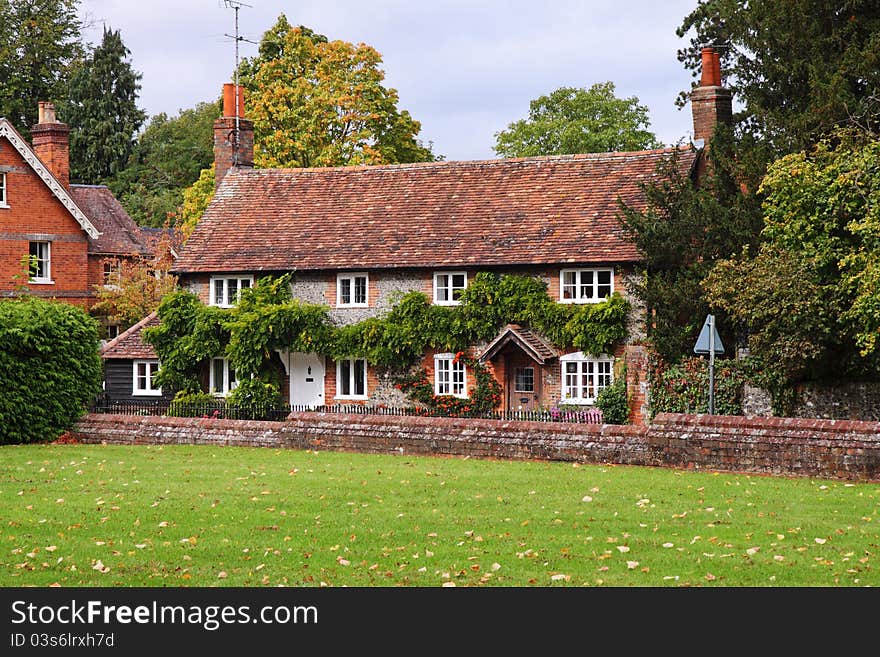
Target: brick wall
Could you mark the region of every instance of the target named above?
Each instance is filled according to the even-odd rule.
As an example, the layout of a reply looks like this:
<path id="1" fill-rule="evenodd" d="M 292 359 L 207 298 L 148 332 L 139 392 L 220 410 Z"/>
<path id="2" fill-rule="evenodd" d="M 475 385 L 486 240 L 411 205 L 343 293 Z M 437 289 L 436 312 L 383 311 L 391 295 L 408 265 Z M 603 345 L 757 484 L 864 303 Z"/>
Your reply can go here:
<path id="1" fill-rule="evenodd" d="M 83 442 L 119 444 L 204 444 L 306 449 L 347 450 L 369 453 L 391 453 L 611 463 L 866 480 L 880 480 L 880 423 L 845 421 L 660 414 L 651 426 L 580 425 L 445 418 L 399 417 L 312 413 L 292 413 L 286 422 L 267 422 L 89 414 L 76 425 L 73 435 Z"/>
<path id="2" fill-rule="evenodd" d="M 91 299 L 92 293 L 88 279 L 87 238 L 79 224 L 6 139 L 0 139 L 0 170 L 6 173 L 8 207 L 0 208 L 0 296 L 6 296 L 15 291 L 17 282 L 13 277 L 22 273 L 21 259 L 29 254 L 29 241 L 50 241 L 50 273 L 53 284 L 27 284 L 32 295 L 50 298 L 54 297 L 68 302 L 83 305 Z"/>

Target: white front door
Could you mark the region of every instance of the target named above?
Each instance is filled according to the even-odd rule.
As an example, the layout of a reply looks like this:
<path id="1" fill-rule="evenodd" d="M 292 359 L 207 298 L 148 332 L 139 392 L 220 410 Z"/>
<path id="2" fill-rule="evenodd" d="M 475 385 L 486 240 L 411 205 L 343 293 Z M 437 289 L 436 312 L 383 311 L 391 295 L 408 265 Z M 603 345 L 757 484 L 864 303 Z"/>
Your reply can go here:
<path id="1" fill-rule="evenodd" d="M 294 406 L 306 406 L 312 408 L 324 405 L 324 382 L 325 372 L 324 357 L 318 354 L 294 352 L 289 354 L 290 360 L 290 366 L 288 370 L 290 379 L 290 403 Z"/>

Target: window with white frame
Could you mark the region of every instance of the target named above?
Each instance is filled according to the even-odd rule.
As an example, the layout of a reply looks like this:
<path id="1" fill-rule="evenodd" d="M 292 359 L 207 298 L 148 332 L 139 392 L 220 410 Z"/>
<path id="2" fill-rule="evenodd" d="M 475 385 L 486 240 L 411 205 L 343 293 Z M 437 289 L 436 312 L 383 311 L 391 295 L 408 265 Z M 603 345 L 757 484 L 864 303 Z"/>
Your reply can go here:
<path id="1" fill-rule="evenodd" d="M 226 358 L 213 358 L 211 362 L 209 386 L 210 393 L 216 396 L 224 397 L 237 387 L 238 381 L 234 370 Z"/>
<path id="2" fill-rule="evenodd" d="M 30 283 L 51 283 L 51 264 L 50 260 L 51 244 L 49 241 L 33 241 L 29 243 L 29 251 L 30 261 L 29 265 L 30 279 Z"/>
<path id="3" fill-rule="evenodd" d="M 365 359 L 342 359 L 337 362 L 336 398 L 343 399 L 367 399 L 367 365 Z"/>
<path id="4" fill-rule="evenodd" d="M 0 207 L 4 208 L 8 208 L 6 173 L 0 171 Z"/>
<path id="5" fill-rule="evenodd" d="M 467 398 L 466 369 L 464 362 L 455 358 L 455 354 L 447 353 L 434 355 L 435 375 L 435 395 L 450 395 L 462 398 Z"/>
<path id="6" fill-rule="evenodd" d="M 112 277 L 118 270 L 118 261 L 115 259 L 105 259 L 103 262 L 103 280 L 105 285 L 109 285 Z"/>
<path id="7" fill-rule="evenodd" d="M 614 274 L 612 269 L 565 269 L 560 272 L 560 301 L 564 303 L 597 303 L 603 301 L 613 293 Z"/>
<path id="8" fill-rule="evenodd" d="M 241 290 L 252 287 L 253 283 L 253 276 L 245 276 L 225 277 L 216 276 L 211 278 L 210 305 L 222 307 L 232 307 L 237 301 Z"/>
<path id="9" fill-rule="evenodd" d="M 577 352 L 560 357 L 562 372 L 562 403 L 583 404 L 594 404 L 599 392 L 613 383 L 613 359 L 607 356 L 591 357 L 581 352 Z"/>
<path id="10" fill-rule="evenodd" d="M 457 305 L 460 303 L 459 298 L 462 292 L 467 286 L 467 272 L 435 272 L 433 288 L 434 292 L 434 303 L 438 305 Z"/>
<path id="11" fill-rule="evenodd" d="M 132 392 L 133 396 L 160 396 L 162 393 L 161 388 L 155 384 L 155 377 L 159 369 L 159 362 L 155 360 L 135 360 L 133 364 L 133 388 Z"/>
<path id="12" fill-rule="evenodd" d="M 368 307 L 368 275 L 365 273 L 349 273 L 337 275 L 337 307 Z"/>

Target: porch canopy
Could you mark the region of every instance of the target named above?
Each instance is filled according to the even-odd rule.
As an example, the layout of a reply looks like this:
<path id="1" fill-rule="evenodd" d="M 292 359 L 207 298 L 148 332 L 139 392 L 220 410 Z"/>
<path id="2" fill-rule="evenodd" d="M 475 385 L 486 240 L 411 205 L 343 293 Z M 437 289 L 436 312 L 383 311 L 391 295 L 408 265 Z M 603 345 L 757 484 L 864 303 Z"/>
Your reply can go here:
<path id="1" fill-rule="evenodd" d="M 491 360 L 505 349 L 507 345 L 514 344 L 539 365 L 543 365 L 559 356 L 559 351 L 534 332 L 515 324 L 507 324 L 478 357 L 479 361 L 484 363 Z"/>

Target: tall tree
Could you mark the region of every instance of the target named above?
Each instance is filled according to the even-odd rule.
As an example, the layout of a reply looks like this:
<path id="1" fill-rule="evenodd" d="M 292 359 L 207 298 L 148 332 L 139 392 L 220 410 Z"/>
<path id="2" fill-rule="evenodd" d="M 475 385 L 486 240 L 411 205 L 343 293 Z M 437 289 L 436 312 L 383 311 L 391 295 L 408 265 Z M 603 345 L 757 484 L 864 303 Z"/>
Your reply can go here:
<path id="1" fill-rule="evenodd" d="M 66 97 L 66 83 L 72 66 L 82 61 L 84 49 L 81 39 L 81 24 L 77 16 L 78 0 L 0 0 L 0 115 L 8 118 L 27 139 L 30 127 L 36 123 L 38 102 L 44 100 L 58 101 Z"/>
<path id="2" fill-rule="evenodd" d="M 679 59 L 697 75 L 700 68 L 700 48 L 708 43 L 719 46 L 723 67 L 727 73 L 727 84 L 745 106 L 740 118 L 741 128 L 769 142 L 776 157 L 808 148 L 839 125 L 855 123 L 875 130 L 880 123 L 880 4 L 875 0 L 848 0 L 837 2 L 825 0 L 701 0 L 676 31 L 680 37 L 692 32 L 689 46 L 679 51 Z M 679 102 L 684 103 L 687 97 L 683 93 Z"/>
<path id="3" fill-rule="evenodd" d="M 261 42 L 259 55 L 241 65 L 241 82 L 248 89 L 247 112 L 255 126 L 255 165 L 265 167 L 354 165 L 426 161 L 435 159 L 430 149 L 415 139 L 421 127 L 407 111 L 398 109 L 397 91 L 383 86 L 384 72 L 380 69 L 381 55 L 366 44 L 355 45 L 342 41 L 330 41 L 307 28 L 290 26 L 283 13 Z"/>
<path id="4" fill-rule="evenodd" d="M 661 164 L 657 181 L 643 185 L 648 205 L 644 210 L 621 205 L 619 217 L 622 227 L 638 249 L 644 268 L 644 276 L 635 286 L 635 293 L 645 305 L 649 316 L 647 330 L 654 347 L 664 360 L 674 362 L 690 352 L 709 307 L 701 286 L 715 262 L 739 252 L 744 244 L 754 244 L 760 229 L 760 207 L 757 195 L 743 193 L 736 156 L 738 144 L 728 128 L 719 128 L 713 141 L 712 164 L 697 187 L 692 172 L 681 168 L 676 155 Z M 724 330 L 723 336 L 728 345 L 734 343 L 730 331 Z"/>
<path id="5" fill-rule="evenodd" d="M 203 102 L 192 108 L 183 110 L 176 116 L 170 118 L 164 113 L 153 116 L 138 138 L 126 167 L 107 183 L 132 217 L 139 225 L 161 227 L 167 220 L 178 218 L 184 195 L 184 190 L 198 180 L 201 170 L 211 167 L 213 159 L 213 123 L 220 113 L 220 102 Z"/>
<path id="6" fill-rule="evenodd" d="M 506 129 L 495 134 L 495 152 L 502 157 L 526 157 L 530 156 L 638 150 L 656 148 L 662 146 L 649 129 L 648 107 L 640 105 L 637 97 L 622 99 L 615 96 L 615 86 L 611 81 L 594 84 L 590 89 L 563 87 L 530 102 L 529 117 L 512 123 Z"/>
<path id="7" fill-rule="evenodd" d="M 143 123 L 146 115 L 137 105 L 141 74 L 135 72 L 127 59 L 131 53 L 122 41 L 120 32 L 105 27 L 101 43 L 85 63 L 72 76 L 69 83 L 69 94 L 63 106 L 63 116 L 71 127 L 71 178 L 77 182 L 96 183 L 119 172 L 126 164 L 133 148 L 135 134 Z"/>
<path id="8" fill-rule="evenodd" d="M 875 134 L 840 132 L 810 150 L 785 156 L 771 164 L 762 186 L 764 196 L 762 242 L 758 249 L 746 250 L 718 263 L 705 283 L 711 302 L 730 313 L 735 321 L 748 330 L 751 352 L 790 381 L 855 376 L 880 377 L 880 250 L 880 172 L 876 163 L 880 160 L 880 141 Z"/>

